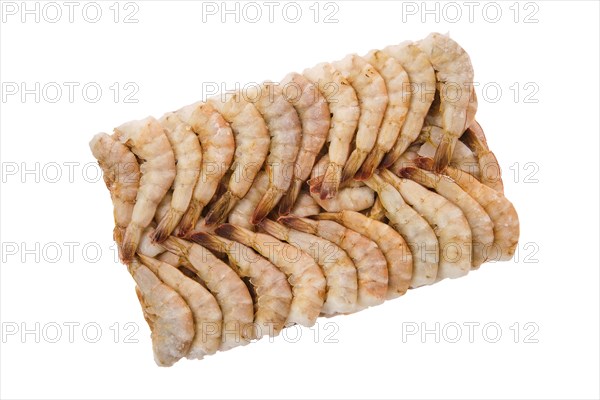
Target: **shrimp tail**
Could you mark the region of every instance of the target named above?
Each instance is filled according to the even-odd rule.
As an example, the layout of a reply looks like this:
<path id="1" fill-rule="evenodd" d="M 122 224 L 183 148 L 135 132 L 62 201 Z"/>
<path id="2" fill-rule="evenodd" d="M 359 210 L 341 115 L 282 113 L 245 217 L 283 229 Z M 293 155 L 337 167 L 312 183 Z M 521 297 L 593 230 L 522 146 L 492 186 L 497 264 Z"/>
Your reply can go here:
<path id="1" fill-rule="evenodd" d="M 311 224 L 306 222 L 302 219 L 297 217 L 290 216 L 279 217 L 278 221 L 289 228 L 313 234 L 316 234 L 316 230 Z"/>
<path id="2" fill-rule="evenodd" d="M 456 142 L 456 138 L 455 138 L 446 133 L 442 138 L 436 151 L 434 159 L 434 163 L 433 170 L 436 172 L 442 172 L 448 166 L 453 154 Z"/>
<path id="3" fill-rule="evenodd" d="M 221 225 L 215 229 L 215 233 L 224 238 L 235 241 L 241 243 L 246 243 L 246 238 L 245 233 L 238 227 L 232 224 L 225 223 Z"/>
<path id="4" fill-rule="evenodd" d="M 162 219 L 153 233 L 151 237 L 152 240 L 157 243 L 161 243 L 165 241 L 167 237 L 169 237 L 179 223 L 182 217 L 183 213 L 171 208 L 165 215 Z"/>
<path id="5" fill-rule="evenodd" d="M 169 236 L 161 245 L 168 251 L 175 254 L 182 254 L 186 252 L 186 247 L 185 242 L 184 242 L 180 239 L 173 236 Z"/>
<path id="6" fill-rule="evenodd" d="M 311 217 L 317 220 L 330 220 L 338 222 L 341 220 L 341 213 L 337 212 L 338 213 L 330 212 L 324 212 L 326 213 L 321 213 L 313 216 Z"/>
<path id="7" fill-rule="evenodd" d="M 203 209 L 204 205 L 196 200 L 192 199 L 190 203 L 179 224 L 179 236 L 186 237 L 194 228 L 199 219 Z"/>
<path id="8" fill-rule="evenodd" d="M 290 213 L 299 195 L 302 185 L 303 181 L 297 178 L 294 178 L 289 190 L 283 197 L 280 202 L 279 211 L 280 215 L 286 215 Z"/>
<path id="9" fill-rule="evenodd" d="M 161 264 L 161 262 L 151 257 L 146 256 L 142 254 L 138 254 L 138 256 L 137 256 L 141 262 L 143 264 L 147 266 L 154 267 L 156 268 L 157 267 Z"/>
<path id="10" fill-rule="evenodd" d="M 201 232 L 192 234 L 189 238 L 189 240 L 206 248 L 212 251 L 215 251 L 221 253 L 225 253 L 225 247 L 223 243 L 217 236 L 207 233 Z"/>
<path id="11" fill-rule="evenodd" d="M 399 175 L 404 178 L 410 179 L 414 181 L 427 187 L 433 188 L 437 187 L 437 183 L 435 179 L 430 175 L 432 174 L 427 173 L 420 169 L 415 167 L 410 166 L 404 168 L 400 170 Z"/>
<path id="12" fill-rule="evenodd" d="M 274 186 L 270 186 L 256 207 L 251 220 L 251 224 L 257 224 L 261 222 L 275 207 L 283 195 L 283 192 Z"/>
<path id="13" fill-rule="evenodd" d="M 113 240 L 118 244 L 119 248 L 121 252 L 121 248 L 125 231 L 125 229 L 121 227 L 117 226 L 115 226 L 113 230 Z"/>
<path id="14" fill-rule="evenodd" d="M 332 162 L 329 164 L 325 173 L 323 176 L 322 184 L 320 192 L 320 198 L 323 200 L 334 198 L 338 192 L 339 186 L 342 180 L 342 167 Z"/>
<path id="15" fill-rule="evenodd" d="M 262 221 L 259 225 L 262 230 L 274 237 L 280 240 L 284 240 L 288 236 L 287 233 L 288 228 L 287 228 L 282 225 L 267 219 Z"/>
<path id="16" fill-rule="evenodd" d="M 353 179 L 356 173 L 360 168 L 365 159 L 361 156 L 365 153 L 357 148 L 350 156 L 345 165 L 343 169 L 341 180 L 342 183 Z"/>
<path id="17" fill-rule="evenodd" d="M 207 214 L 205 219 L 206 225 L 213 225 L 224 222 L 229 212 L 235 204 L 234 200 L 235 196 L 229 190 L 221 196 L 214 204 L 208 214 Z"/>
<path id="18" fill-rule="evenodd" d="M 131 262 L 134 256 L 141 238 L 142 228 L 136 224 L 130 224 L 127 228 L 123 239 L 122 250 L 121 258 L 123 262 L 127 264 Z"/>
<path id="19" fill-rule="evenodd" d="M 385 154 L 383 150 L 379 148 L 375 148 L 373 152 L 369 153 L 367 158 L 361 167 L 355 179 L 362 181 L 367 179 L 372 176 L 375 171 L 381 162 Z"/>
<path id="20" fill-rule="evenodd" d="M 325 175 L 322 175 L 317 177 L 309 179 L 307 182 L 309 184 L 310 192 L 311 193 L 316 194 L 320 193 L 324 179 Z"/>
<path id="21" fill-rule="evenodd" d="M 414 160 L 414 161 L 417 166 L 425 170 L 432 171 L 434 166 L 434 162 L 433 159 L 426 157 L 419 157 Z"/>

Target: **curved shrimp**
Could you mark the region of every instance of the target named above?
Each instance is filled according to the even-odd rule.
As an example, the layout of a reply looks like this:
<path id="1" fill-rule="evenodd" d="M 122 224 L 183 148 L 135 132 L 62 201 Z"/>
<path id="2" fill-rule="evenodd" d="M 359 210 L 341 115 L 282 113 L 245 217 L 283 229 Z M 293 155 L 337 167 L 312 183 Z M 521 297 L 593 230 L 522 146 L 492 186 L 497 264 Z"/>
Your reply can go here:
<path id="1" fill-rule="evenodd" d="M 326 286 L 325 279 L 321 270 L 311 257 L 293 246 L 278 240 L 267 234 L 257 233 L 229 224 L 224 224 L 215 229 L 218 235 L 240 243 L 246 246 L 251 247 L 270 261 L 285 273 L 291 286 L 293 296 L 288 317 L 286 323 L 290 324 L 294 323 L 309 327 L 313 326 L 323 306 Z"/>
<path id="2" fill-rule="evenodd" d="M 186 266 L 193 270 L 206 285 L 208 289 L 215 297 L 221 309 L 223 316 L 223 325 L 221 350 L 226 350 L 237 346 L 246 344 L 252 339 L 253 327 L 253 302 L 247 287 L 233 270 L 209 251 L 199 245 L 171 236 L 162 244 L 167 250 L 186 260 Z"/>
<path id="3" fill-rule="evenodd" d="M 483 130 L 478 122 L 474 120 L 474 123 L 466 130 L 461 139 L 474 153 L 478 163 L 480 174 L 474 176 L 480 180 L 483 184 L 503 194 L 504 192 L 504 187 L 501 175 L 501 170 L 498 161 L 493 152 L 489 150 Z"/>
<path id="4" fill-rule="evenodd" d="M 282 198 L 279 209 L 280 214 L 284 215 L 289 213 L 299 194 L 303 183 L 310 174 L 317 156 L 326 142 L 331 120 L 329 108 L 326 101 L 321 94 L 317 86 L 309 81 L 306 77 L 297 73 L 289 73 L 281 83 L 285 97 L 294 107 L 300 118 L 302 130 L 300 148 L 294 164 L 293 177 L 290 189 Z M 290 88 L 296 90 L 294 95 Z"/>
<path id="5" fill-rule="evenodd" d="M 254 105 L 246 100 L 240 93 L 234 93 L 227 101 L 223 102 L 218 98 L 212 98 L 207 101 L 230 123 L 235 136 L 235 153 L 232 168 L 233 170 L 227 185 L 227 190 L 212 206 L 206 217 L 206 223 L 210 226 L 224 221 L 230 211 L 240 199 L 245 196 L 266 158 L 269 148 L 270 139 L 268 129 L 264 119 Z"/>
<path id="6" fill-rule="evenodd" d="M 142 307 L 144 317 L 150 328 L 155 362 L 160 366 L 171 366 L 180 359 L 187 355 L 195 335 L 193 316 L 189 307 L 179 294 L 161 281 L 150 269 L 142 264 L 134 257 L 128 266 L 129 271 L 136 283 L 136 293 Z"/>
<path id="7" fill-rule="evenodd" d="M 388 272 L 388 280 L 387 299 L 392 299 L 403 295 L 407 290 L 411 281 L 413 266 L 413 258 L 410 251 L 401 235 L 391 227 L 381 222 L 373 220 L 357 212 L 344 210 L 336 213 L 322 213 L 312 217 L 318 220 L 332 220 L 341 224 L 350 229 L 367 237 L 376 243 L 381 250 L 386 259 Z"/>
<path id="8" fill-rule="evenodd" d="M 131 150 L 142 162 L 140 166 L 141 176 L 140 183 L 130 222 L 127 227 L 123 238 L 122 259 L 126 263 L 131 260 L 138 246 L 143 229 L 149 225 L 153 218 L 158 204 L 170 188 L 175 178 L 176 167 L 174 154 L 166 134 L 158 121 L 152 117 L 148 117 L 142 120 L 129 122 L 115 128 L 115 137 L 121 142 L 128 146 Z"/>
<path id="9" fill-rule="evenodd" d="M 357 273 L 355 265 L 345 251 L 335 244 L 318 236 L 295 230 L 268 219 L 261 221 L 260 226 L 265 232 L 278 239 L 297 247 L 306 254 L 310 255 L 323 271 L 326 280 L 327 294 L 321 313 L 327 315 L 352 312 L 357 310 Z"/>
<path id="10" fill-rule="evenodd" d="M 105 133 L 99 133 L 94 136 L 89 145 L 93 155 L 98 161 L 98 163 L 103 172 L 103 179 L 110 193 L 113 204 L 113 214 L 115 223 L 115 227 L 113 231 L 113 238 L 117 243 L 119 250 L 119 255 L 123 258 L 122 244 L 125 231 L 131 220 L 132 215 L 139 186 L 140 176 L 140 171 L 137 159 L 127 146 Z"/>
<path id="11" fill-rule="evenodd" d="M 300 217 L 303 217 L 317 214 L 321 212 L 321 209 L 319 205 L 313 198 L 309 193 L 301 192 L 298 197 L 290 213 L 292 215 Z"/>
<path id="12" fill-rule="evenodd" d="M 449 164 L 457 141 L 467 127 L 467 114 L 474 74 L 470 58 L 464 49 L 448 36 L 437 33 L 432 33 L 418 43 L 421 50 L 426 53 L 436 73 L 437 84 L 440 95 L 440 112 L 442 116 L 442 126 L 444 133 L 442 140 L 436 150 L 434 161 L 434 170 L 439 173 Z"/>
<path id="13" fill-rule="evenodd" d="M 455 167 L 468 173 L 479 179 L 481 172 L 478 160 L 474 153 L 461 141 L 457 141 L 450 161 L 450 165 Z M 443 136 L 443 129 L 435 126 L 426 126 L 421 132 L 418 140 L 423 143 L 418 151 L 419 156 L 431 158 L 435 155 L 436 149 L 441 141 Z"/>
<path id="14" fill-rule="evenodd" d="M 518 215 L 512 203 L 502 194 L 484 185 L 468 174 L 453 167 L 447 167 L 444 173 L 451 178 L 483 207 L 489 216 L 493 223 L 494 238 L 493 247 L 497 254 L 491 255 L 487 252 L 487 260 L 503 261 L 510 260 L 514 254 L 518 243 L 520 229 Z M 429 170 L 433 168 L 433 163 L 431 159 L 418 159 L 417 163 L 421 168 Z"/>
<path id="15" fill-rule="evenodd" d="M 198 221 L 205 206 L 210 202 L 216 191 L 220 181 L 231 165 L 236 146 L 232 130 L 229 124 L 217 110 L 211 104 L 199 102 L 183 108 L 177 111 L 178 117 L 191 126 L 198 137 L 202 150 L 202 163 L 197 185 L 194 189 L 188 209 L 183 216 L 179 225 L 179 234 L 184 237 L 191 232 Z"/>
<path id="16" fill-rule="evenodd" d="M 316 184 L 319 188 L 321 199 L 328 199 L 336 196 L 342 178 L 342 170 L 348 159 L 351 143 L 358 124 L 360 113 L 360 108 L 356 92 L 347 79 L 329 63 L 321 63 L 312 68 L 303 71 L 303 75 L 318 86 L 320 92 L 327 101 L 331 115 L 331 123 L 327 140 L 329 144 L 328 152 L 330 160 L 325 172 Z"/>
<path id="17" fill-rule="evenodd" d="M 459 186 L 448 178 L 436 173 L 413 167 L 408 167 L 400 171 L 400 176 L 413 180 L 421 185 L 434 190 L 460 208 L 463 212 L 469 224 L 472 234 L 472 267 L 477 268 L 486 261 L 486 252 L 493 243 L 494 238 L 492 221 L 481 205 L 480 205 Z"/>
<path id="18" fill-rule="evenodd" d="M 260 171 L 257 175 L 252 185 L 247 193 L 233 208 L 229 214 L 228 218 L 228 222 L 245 228 L 251 230 L 255 230 L 254 224 L 252 222 L 252 216 L 257 206 L 269 188 L 269 175 L 264 171 Z"/>
<path id="19" fill-rule="evenodd" d="M 410 104 L 411 94 L 408 88 L 410 84 L 407 73 L 400 62 L 396 59 L 379 50 L 372 50 L 363 58 L 369 63 L 380 73 L 385 82 L 389 100 L 374 147 L 369 154 L 357 176 L 359 180 L 367 179 L 372 175 L 381 162 L 386 153 L 391 150 L 392 146 L 396 143 L 401 128 L 405 121 Z"/>
<path id="20" fill-rule="evenodd" d="M 269 178 L 269 187 L 255 209 L 251 223 L 256 224 L 263 220 L 277 204 L 290 187 L 294 173 L 289 167 L 294 167 L 299 149 L 302 130 L 299 116 L 295 109 L 287 100 L 278 84 L 271 82 L 264 82 L 259 87 L 253 86 L 248 91 L 246 96 L 256 107 L 265 120 L 271 137 L 270 146 L 265 168 Z"/>
<path id="21" fill-rule="evenodd" d="M 308 219 L 291 216 L 286 216 L 279 219 L 282 224 L 296 230 L 318 236 L 335 244 L 348 254 L 356 268 L 357 276 L 357 295 L 358 309 L 378 305 L 384 302 L 386 298 L 388 283 L 388 276 L 387 263 L 383 254 L 375 242 L 360 234 L 333 221 Z"/>
<path id="22" fill-rule="evenodd" d="M 361 211 L 366 209 L 372 206 L 375 200 L 374 192 L 370 188 L 359 182 L 355 182 L 359 185 L 344 188 L 338 191 L 337 195 L 333 198 L 329 199 L 322 199 L 317 193 L 311 193 L 311 195 L 318 205 L 329 212 L 336 212 L 344 210 Z M 321 171 L 329 164 L 329 159 L 328 155 L 324 155 L 315 166 L 313 169 L 311 181 L 319 176 Z"/>
<path id="23" fill-rule="evenodd" d="M 439 249 L 438 240 L 433 230 L 426 220 L 407 204 L 397 189 L 387 182 L 379 174 L 374 174 L 366 183 L 375 190 L 389 220 L 389 224 L 406 240 L 412 254 L 413 270 L 410 286 L 414 288 L 434 283 L 438 273 L 439 257 Z"/>
<path id="24" fill-rule="evenodd" d="M 202 159 L 202 150 L 198 138 L 188 125 L 181 121 L 175 113 L 168 113 L 159 120 L 172 147 L 174 152 L 176 165 L 176 174 L 173 186 L 174 187 L 170 207 L 168 211 L 158 224 L 153 236 L 153 240 L 159 243 L 163 242 L 175 229 L 181 220 L 189 205 L 195 187 L 198 181 Z"/>
<path id="25" fill-rule="evenodd" d="M 429 224 L 433 228 L 438 240 L 439 262 L 436 281 L 448 278 L 456 278 L 466 275 L 471 268 L 472 263 L 471 250 L 472 238 L 471 229 L 462 210 L 443 197 L 428 190 L 414 181 L 399 178 L 386 169 L 380 173 L 386 181 L 396 188 L 406 202 L 416 210 Z"/>
<path id="26" fill-rule="evenodd" d="M 222 314 L 218 304 L 213 295 L 200 284 L 186 277 L 174 266 L 150 257 L 139 255 L 141 262 L 153 272 L 156 276 L 180 295 L 190 308 L 193 318 L 195 330 L 195 335 L 186 358 L 191 359 L 201 359 L 206 355 L 214 354 L 219 348 L 221 341 L 221 334 Z"/>
<path id="27" fill-rule="evenodd" d="M 214 235 L 202 233 L 192 235 L 191 240 L 211 250 L 227 254 L 231 266 L 241 277 L 249 280 L 253 292 L 255 312 L 254 317 L 254 327 L 256 331 L 254 337 L 259 338 L 267 334 L 274 337 L 283 329 L 289 312 L 292 299 L 292 293 L 286 275 L 276 267 L 272 263 L 256 253 L 250 248 L 239 243 Z"/>
<path id="28" fill-rule="evenodd" d="M 386 47 L 383 52 L 388 55 L 399 61 L 407 73 L 410 84 L 410 91 L 411 95 L 408 113 L 397 140 L 382 162 L 382 167 L 389 167 L 397 161 L 397 160 L 418 136 L 420 132 L 429 109 L 434 99 L 436 84 L 435 72 L 426 54 L 421 51 L 418 46 L 410 42 L 405 42 L 400 44 Z"/>
<path id="29" fill-rule="evenodd" d="M 378 134 L 388 103 L 388 94 L 385 81 L 373 66 L 358 55 L 352 54 L 333 64 L 351 84 L 356 91 L 360 107 L 360 115 L 355 140 L 355 148 L 350 155 L 345 165 L 342 173 L 341 182 L 345 182 L 353 178 L 364 162 L 366 158 L 373 148 L 378 138 Z"/>

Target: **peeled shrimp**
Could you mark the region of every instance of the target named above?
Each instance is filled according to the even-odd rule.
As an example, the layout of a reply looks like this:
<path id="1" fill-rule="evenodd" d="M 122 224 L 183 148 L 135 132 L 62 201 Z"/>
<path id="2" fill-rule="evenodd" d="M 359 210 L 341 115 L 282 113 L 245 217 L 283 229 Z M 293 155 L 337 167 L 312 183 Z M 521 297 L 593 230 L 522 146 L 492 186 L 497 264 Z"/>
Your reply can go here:
<path id="1" fill-rule="evenodd" d="M 367 237 L 376 243 L 384 255 L 386 259 L 388 271 L 388 279 L 387 300 L 398 297 L 405 293 L 410 285 L 413 267 L 413 258 L 402 236 L 391 227 L 381 222 L 373 220 L 357 212 L 344 210 L 336 213 L 322 213 L 312 217 L 321 220 L 333 220 Z"/>
<path id="2" fill-rule="evenodd" d="M 413 270 L 410 286 L 414 288 L 434 283 L 438 273 L 439 255 L 439 249 L 438 240 L 433 230 L 426 220 L 407 204 L 397 189 L 387 182 L 379 174 L 374 174 L 366 183 L 375 190 L 389 220 L 389 224 L 406 240 L 412 254 Z"/>
<path id="3" fill-rule="evenodd" d="M 498 161 L 493 153 L 488 148 L 484 133 L 479 123 L 475 122 L 466 130 L 461 139 L 474 153 L 477 159 L 480 173 L 477 177 L 485 185 L 503 194 L 504 190 L 500 167 Z"/>
<path id="4" fill-rule="evenodd" d="M 251 222 L 256 224 L 264 219 L 270 211 L 274 209 L 278 202 L 289 189 L 294 173 L 293 168 L 299 149 L 302 130 L 299 116 L 295 109 L 287 100 L 278 84 L 271 82 L 265 82 L 258 87 L 251 87 L 246 96 L 254 104 L 265 120 L 271 137 L 269 153 L 265 168 L 269 178 L 269 185 L 266 192 L 256 207 Z"/>
<path id="5" fill-rule="evenodd" d="M 179 223 L 184 213 L 188 208 L 195 187 L 198 181 L 202 159 L 202 150 L 198 138 L 188 125 L 181 121 L 175 113 L 168 113 L 159 120 L 174 151 L 176 166 L 176 174 L 173 186 L 174 188 L 170 207 L 168 211 L 158 224 L 153 237 L 156 242 L 161 243 L 172 233 Z"/>
<path id="6" fill-rule="evenodd" d="M 179 294 L 161 281 L 152 271 L 142 264 L 134 256 L 128 266 L 129 271 L 136 283 L 136 292 L 141 305 L 144 316 L 150 328 L 155 362 L 160 366 L 171 366 L 180 359 L 188 354 L 195 334 L 193 315 L 189 307 Z"/>
<path id="7" fill-rule="evenodd" d="M 401 128 L 404 123 L 410 104 L 410 96 L 408 75 L 398 60 L 379 50 L 372 50 L 363 58 L 369 63 L 380 73 L 385 82 L 386 87 L 389 100 L 379 131 L 375 145 L 362 166 L 357 179 L 366 179 L 370 177 L 381 162 L 386 153 L 390 150 L 397 140 Z"/>
<path id="8" fill-rule="evenodd" d="M 140 180 L 140 172 L 138 163 L 136 158 L 129 148 L 114 138 L 105 133 L 97 133 L 90 142 L 90 147 L 93 155 L 97 160 L 103 172 L 103 179 L 110 193 L 113 204 L 113 212 L 115 224 L 113 232 L 113 238 L 117 243 L 121 257 L 123 256 L 122 247 L 124 233 L 131 220 Z"/>
<path id="9" fill-rule="evenodd" d="M 397 140 L 382 162 L 382 167 L 388 167 L 395 163 L 398 159 L 418 136 L 421 130 L 425 118 L 434 99 L 436 84 L 435 72 L 426 54 L 421 51 L 418 46 L 410 42 L 405 42 L 400 44 L 386 47 L 383 52 L 399 61 L 407 73 L 410 84 L 410 91 L 411 95 L 408 113 Z"/>
<path id="10" fill-rule="evenodd" d="M 351 143 L 355 133 L 360 115 L 360 108 L 356 92 L 346 78 L 329 63 L 321 63 L 312 68 L 304 70 L 303 75 L 316 84 L 328 104 L 331 115 L 331 124 L 327 140 L 329 144 L 328 152 L 330 160 L 325 172 L 319 180 L 317 185 L 322 199 L 328 199 L 336 196 L 341 180 L 342 170 L 348 159 Z"/>
<path id="11" fill-rule="evenodd" d="M 191 359 L 201 359 L 206 355 L 214 354 L 218 350 L 221 343 L 221 335 L 222 313 L 216 300 L 211 293 L 198 283 L 188 278 L 184 275 L 174 266 L 150 257 L 140 255 L 139 257 L 142 263 L 146 266 L 161 280 L 167 285 L 178 293 L 188 305 L 192 313 L 195 330 L 195 335 L 186 358 Z"/>
<path id="12" fill-rule="evenodd" d="M 360 234 L 333 221 L 308 219 L 291 216 L 286 216 L 279 219 L 282 224 L 296 230 L 318 236 L 335 244 L 348 254 L 356 268 L 358 281 L 357 294 L 358 307 L 368 307 L 383 303 L 386 298 L 388 283 L 388 276 L 387 263 L 383 254 L 375 242 Z"/>
<path id="13" fill-rule="evenodd" d="M 318 236 L 295 230 L 268 219 L 264 219 L 260 226 L 265 232 L 278 239 L 290 243 L 312 257 L 317 264 L 322 268 L 326 280 L 327 290 L 327 296 L 321 312 L 325 315 L 331 315 L 356 311 L 357 304 L 357 273 L 355 265 L 345 251 L 335 244 Z"/>
<path id="14" fill-rule="evenodd" d="M 197 103 L 185 107 L 176 112 L 179 118 L 191 126 L 198 137 L 202 150 L 202 163 L 199 177 L 188 208 L 179 225 L 179 234 L 184 236 L 190 233 L 193 229 L 201 215 L 202 211 L 212 198 L 216 192 L 219 182 L 231 165 L 236 145 L 230 125 L 212 105 L 207 103 Z"/>
<path id="15" fill-rule="evenodd" d="M 388 102 L 388 96 L 385 81 L 375 68 L 361 57 L 357 55 L 349 55 L 343 59 L 333 64 L 351 84 L 356 91 L 360 107 L 360 115 L 355 140 L 355 148 L 345 164 L 342 174 L 341 183 L 352 179 L 363 163 L 377 141 L 378 134 Z"/>
<path id="16" fill-rule="evenodd" d="M 448 278 L 455 278 L 466 275 L 471 268 L 472 259 L 471 254 L 472 235 L 470 226 L 462 210 L 443 197 L 427 189 L 413 181 L 399 178 L 387 170 L 383 170 L 381 174 L 385 180 L 398 190 L 406 202 L 416 210 L 429 224 L 433 229 L 438 239 L 439 249 L 439 262 L 436 281 Z"/>
<path id="17" fill-rule="evenodd" d="M 254 337 L 259 338 L 268 334 L 275 337 L 283 328 L 290 309 L 292 294 L 286 275 L 282 272 L 269 261 L 256 253 L 250 248 L 240 243 L 229 240 L 216 235 L 197 233 L 192 236 L 191 240 L 212 251 L 223 252 L 228 255 L 231 267 L 242 277 L 249 280 L 254 293 L 254 327 L 256 331 Z"/>
<path id="18" fill-rule="evenodd" d="M 218 98 L 210 98 L 207 103 L 211 105 L 230 123 L 235 136 L 235 152 L 231 175 L 227 186 L 227 190 L 212 206 L 206 217 L 206 223 L 210 225 L 223 222 L 230 211 L 240 199 L 245 196 L 267 156 L 270 141 L 268 129 L 264 119 L 253 104 L 244 99 L 241 93 L 234 93 L 227 101 L 223 102 Z"/>
<path id="19" fill-rule="evenodd" d="M 511 259 L 514 254 L 519 238 L 519 222 L 517 213 L 511 202 L 502 194 L 484 185 L 469 175 L 452 167 L 448 167 L 444 173 L 450 177 L 485 209 L 493 223 L 494 237 L 493 248 L 487 251 L 487 260 L 503 261 Z M 432 163 L 430 159 L 419 159 L 419 166 L 425 169 L 432 169 Z"/>
<path id="20" fill-rule="evenodd" d="M 455 146 L 450 163 L 453 166 L 470 174 L 479 179 L 481 173 L 479 163 L 474 153 L 462 142 L 458 141 Z M 443 131 L 441 128 L 434 126 L 427 126 L 422 130 L 418 140 L 423 142 L 418 151 L 419 156 L 433 158 L 437 149 L 443 137 Z"/>
<path id="21" fill-rule="evenodd" d="M 455 145 L 458 139 L 467 128 L 467 114 L 474 74 L 470 58 L 466 52 L 453 40 L 449 36 L 436 33 L 432 33 L 418 43 L 419 47 L 428 57 L 436 72 L 437 86 L 440 93 L 440 112 L 442 116 L 442 127 L 444 131 L 444 135 L 436 151 L 434 161 L 434 171 L 441 172 L 448 165 L 452 157 Z"/>
<path id="22" fill-rule="evenodd" d="M 296 323 L 308 327 L 313 326 L 322 309 L 326 292 L 326 282 L 321 270 L 311 257 L 293 246 L 278 240 L 267 234 L 257 233 L 229 224 L 224 224 L 215 229 L 218 235 L 243 244 L 254 249 L 270 261 L 286 274 L 292 289 L 293 296 L 286 324 L 292 324 Z"/>
<path id="23" fill-rule="evenodd" d="M 326 141 L 331 121 L 330 112 L 327 102 L 320 93 L 318 87 L 301 74 L 291 73 L 285 77 L 281 83 L 285 97 L 293 106 L 297 112 L 301 122 L 302 132 L 299 151 L 295 161 L 293 172 L 293 179 L 290 188 L 281 200 L 279 212 L 284 215 L 289 213 L 299 194 L 303 183 L 308 177 L 313 167 L 316 158 Z"/>
<path id="24" fill-rule="evenodd" d="M 228 222 L 245 228 L 251 230 L 255 230 L 254 224 L 252 222 L 252 216 L 257 206 L 267 191 L 269 186 L 269 175 L 264 171 L 260 171 L 257 175 L 251 187 L 247 193 L 232 209 L 228 217 Z"/>
<path id="25" fill-rule="evenodd" d="M 186 266 L 191 269 L 204 281 L 208 289 L 215 297 L 221 309 L 223 316 L 223 325 L 221 350 L 226 350 L 237 346 L 247 344 L 252 339 L 253 327 L 253 303 L 247 287 L 232 269 L 206 249 L 196 244 L 171 236 L 162 244 L 167 250 L 186 260 Z"/>
<path id="26" fill-rule="evenodd" d="M 409 167 L 400 171 L 401 176 L 413 180 L 421 185 L 434 190 L 460 208 L 466 217 L 472 232 L 472 267 L 477 268 L 486 261 L 487 252 L 494 240 L 493 227 L 492 221 L 481 205 L 464 191 L 461 187 L 445 176 L 418 168 Z"/>
<path id="27" fill-rule="evenodd" d="M 298 197 L 290 213 L 295 216 L 302 217 L 313 215 L 320 213 L 321 209 L 318 203 L 307 193 L 301 192 Z"/>
<path id="28" fill-rule="evenodd" d="M 170 188 L 175 178 L 176 171 L 174 153 L 163 129 L 158 121 L 152 117 L 141 120 L 129 122 L 115 128 L 115 135 L 117 139 L 129 147 L 134 154 L 142 161 L 140 166 L 141 174 L 140 183 L 130 222 L 126 229 L 123 241 L 122 257 L 124 262 L 130 262 L 138 246 L 143 229 L 149 225 L 153 218 L 158 204 Z"/>

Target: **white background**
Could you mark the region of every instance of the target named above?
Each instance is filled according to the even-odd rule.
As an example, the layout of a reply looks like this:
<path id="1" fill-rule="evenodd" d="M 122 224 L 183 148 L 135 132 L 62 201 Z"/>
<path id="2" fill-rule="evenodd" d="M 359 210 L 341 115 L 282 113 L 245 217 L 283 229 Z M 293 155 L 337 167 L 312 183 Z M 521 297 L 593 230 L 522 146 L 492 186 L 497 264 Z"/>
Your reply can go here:
<path id="1" fill-rule="evenodd" d="M 56 11 L 39 4 L 40 23 L 32 16 L 2 14 L 0 71 L 4 97 L 0 105 L 2 177 L 1 206 L 2 267 L 1 272 L 1 397 L 6 398 L 379 397 L 426 398 L 598 398 L 599 279 L 598 240 L 598 36 L 598 2 L 537 2 L 530 5 L 499 2 L 483 10 L 485 3 L 478 3 L 470 22 L 466 3 L 456 2 L 463 18 L 453 23 L 456 7 L 438 3 L 439 24 L 433 15 L 422 15 L 422 3 L 337 1 L 336 23 L 322 23 L 333 6 L 321 11 L 316 24 L 310 2 L 300 4 L 303 16 L 297 24 L 285 21 L 280 3 L 270 24 L 265 4 L 261 22 L 220 22 L 220 13 L 203 20 L 202 3 L 139 1 L 125 9 L 121 2 L 117 24 L 111 2 L 99 2 L 103 14 L 96 24 L 82 18 L 83 1 L 75 10 L 72 24 L 61 1 L 62 20 L 49 24 Z M 318 329 L 303 329 L 296 344 L 293 336 L 257 343 L 198 361 L 183 360 L 167 370 L 154 365 L 149 334 L 126 269 L 114 260 L 111 201 L 103 182 L 96 179 L 88 142 L 97 131 L 109 131 L 122 122 L 169 111 L 202 98 L 202 82 L 246 83 L 281 78 L 290 71 L 402 41 L 420 39 L 432 31 L 449 32 L 470 54 L 480 86 L 478 118 L 503 169 L 506 194 L 519 212 L 521 227 L 520 249 L 514 261 L 486 265 L 467 277 L 412 291 L 402 298 L 359 314 L 320 321 Z M 21 99 L 21 81 L 31 89 L 40 82 L 39 103 L 32 93 Z M 84 99 L 81 88 L 92 81 L 103 89 L 98 102 L 92 88 Z M 137 85 L 136 103 L 125 103 L 126 83 Z M 63 87 L 62 99 L 53 102 L 52 81 Z M 439 322 L 439 344 L 434 334 L 421 337 L 422 328 L 434 329 Z M 122 23 L 125 16 L 137 8 L 138 23 Z M 72 103 L 65 82 L 77 82 Z M 471 344 L 467 324 L 477 322 Z M 25 168 L 34 169 L 39 162 L 39 173 L 21 174 Z M 68 323 L 77 323 L 70 341 Z M 458 325 L 463 336 L 452 344 Z M 102 331 L 96 343 L 92 343 L 98 326 Z M 66 162 L 74 162 L 72 180 Z M 498 326 L 502 336 L 492 344 Z M 497 7 L 503 14 L 493 23 Z M 523 22 L 528 14 L 538 22 Z M 121 90 L 115 100 L 115 81 Z M 498 99 L 493 88 L 503 90 Z"/>

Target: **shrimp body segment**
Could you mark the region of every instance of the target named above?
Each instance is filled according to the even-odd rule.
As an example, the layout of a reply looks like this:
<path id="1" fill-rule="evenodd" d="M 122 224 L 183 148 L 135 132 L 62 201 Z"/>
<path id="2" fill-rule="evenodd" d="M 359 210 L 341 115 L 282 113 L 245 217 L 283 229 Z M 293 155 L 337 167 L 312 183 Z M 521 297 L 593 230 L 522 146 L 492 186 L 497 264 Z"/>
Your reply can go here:
<path id="1" fill-rule="evenodd" d="M 131 220 L 125 232 L 123 243 L 123 258 L 126 263 L 131 260 L 138 246 L 142 232 L 152 221 L 158 205 L 171 186 L 175 178 L 176 170 L 174 154 L 169 141 L 160 123 L 152 117 L 141 120 L 129 122 L 115 128 L 115 137 L 123 143 L 131 148 L 131 150 L 142 162 L 140 166 L 141 177 Z"/>
<path id="2" fill-rule="evenodd" d="M 269 175 L 264 171 L 260 171 L 257 175 L 252 185 L 247 193 L 232 209 L 228 217 L 228 222 L 245 228 L 251 230 L 255 230 L 255 226 L 252 222 L 252 217 L 257 206 L 269 188 Z"/>

